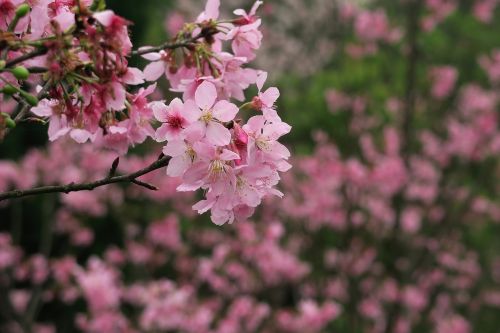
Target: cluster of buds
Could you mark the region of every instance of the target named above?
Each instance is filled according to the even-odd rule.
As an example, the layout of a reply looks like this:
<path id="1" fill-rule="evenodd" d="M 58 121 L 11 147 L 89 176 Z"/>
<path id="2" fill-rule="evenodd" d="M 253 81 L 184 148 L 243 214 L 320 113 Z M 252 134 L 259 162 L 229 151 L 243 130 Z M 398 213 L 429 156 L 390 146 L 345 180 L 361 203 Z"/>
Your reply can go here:
<path id="1" fill-rule="evenodd" d="M 219 0 L 208 0 L 206 7 L 195 22 L 186 24 L 171 42 L 156 47 L 146 46 L 134 51 L 128 33 L 129 21 L 102 7 L 102 2 L 76 1 L 45 1 L 32 6 L 23 3 L 18 6 L 5 33 L 0 36 L 0 45 L 3 57 L 0 76 L 4 101 L 12 97 L 20 106 L 16 115 L 6 112 L 0 122 L 0 128 L 14 127 L 16 120 L 22 120 L 29 109 L 34 116 L 30 118 L 49 123 L 48 134 L 50 142 L 67 135 L 79 143 L 90 142 L 96 146 L 108 148 L 124 155 L 130 146 L 143 142 L 149 137 L 166 144 L 162 152 L 171 158 L 167 174 L 183 178 L 179 191 L 204 190 L 205 198 L 193 207 L 199 212 L 212 211 L 212 220 L 218 224 L 250 216 L 263 197 L 269 195 L 283 195 L 275 188 L 280 178 L 279 173 L 289 169 L 289 151 L 276 140 L 290 131 L 290 126 L 280 119 L 274 105 L 280 93 L 275 87 L 262 91 L 267 76 L 266 72 L 246 67 L 255 57 L 262 41 L 261 21 L 255 14 L 262 1 L 257 1 L 248 13 L 241 9 L 235 11 L 236 19 L 219 20 Z M 149 100 L 156 89 L 156 83 L 163 75 L 168 80 L 172 91 L 182 93 L 182 99 L 177 98 L 169 103 Z M 127 66 L 129 56 L 141 56 L 150 61 L 144 70 Z M 257 85 L 258 94 L 245 104 L 245 89 Z M 36 96 L 29 92 L 29 86 L 36 86 Z M 244 110 L 248 123 L 237 114 Z M 154 130 L 155 119 L 162 125 Z M 15 0 L 0 0 L 15 5 Z M 239 108 L 233 101 L 243 102 Z"/>

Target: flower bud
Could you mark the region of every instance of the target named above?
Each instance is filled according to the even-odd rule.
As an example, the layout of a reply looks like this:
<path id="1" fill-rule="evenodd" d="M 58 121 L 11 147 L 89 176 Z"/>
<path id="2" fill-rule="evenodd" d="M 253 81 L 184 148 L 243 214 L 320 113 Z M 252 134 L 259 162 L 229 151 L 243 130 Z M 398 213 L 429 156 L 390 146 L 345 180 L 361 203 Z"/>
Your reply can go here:
<path id="1" fill-rule="evenodd" d="M 6 64 L 6 61 L 4 60 L 0 60 L 0 70 L 4 69 Z"/>
<path id="2" fill-rule="evenodd" d="M 19 80 L 26 80 L 28 79 L 30 74 L 28 70 L 24 67 L 23 66 L 20 66 L 13 68 L 11 71 L 14 76 Z"/>
<path id="3" fill-rule="evenodd" d="M 11 119 L 9 114 L 2 112 L 1 111 L 0 116 L 4 119 L 0 119 L 1 120 L 0 123 L 2 123 L 4 127 L 10 128 L 14 128 L 16 125 L 15 121 Z"/>
<path id="4" fill-rule="evenodd" d="M 27 4 L 21 4 L 16 10 L 15 15 L 20 18 L 25 16 L 29 13 L 30 9 L 30 6 Z"/>
<path id="5" fill-rule="evenodd" d="M 2 92 L 7 95 L 11 95 L 15 94 L 18 90 L 13 85 L 9 84 L 8 84 L 3 87 Z"/>
<path id="6" fill-rule="evenodd" d="M 5 119 L 5 123 L 6 127 L 11 129 L 16 127 L 16 124 L 14 120 L 9 117 L 8 117 L 6 118 Z"/>
<path id="7" fill-rule="evenodd" d="M 33 106 L 37 106 L 38 104 L 38 98 L 22 90 L 20 92 L 22 96 L 26 101 L 29 105 Z"/>

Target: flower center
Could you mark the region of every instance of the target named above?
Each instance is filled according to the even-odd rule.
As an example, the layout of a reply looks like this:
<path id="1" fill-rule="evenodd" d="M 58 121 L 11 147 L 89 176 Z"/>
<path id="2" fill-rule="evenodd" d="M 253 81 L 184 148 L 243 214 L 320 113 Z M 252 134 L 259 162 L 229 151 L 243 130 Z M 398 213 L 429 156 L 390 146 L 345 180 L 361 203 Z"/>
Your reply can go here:
<path id="1" fill-rule="evenodd" d="M 211 181 L 215 181 L 221 178 L 222 176 L 225 172 L 225 162 L 220 160 L 215 160 L 210 163 L 209 168 L 209 178 Z"/>
<path id="2" fill-rule="evenodd" d="M 196 157 L 196 153 L 192 147 L 193 146 L 188 146 L 186 151 L 186 155 L 189 157 L 192 163 Z"/>
<path id="3" fill-rule="evenodd" d="M 204 111 L 200 119 L 206 123 L 210 122 L 211 120 L 212 122 L 213 117 L 212 112 L 209 110 L 205 110 L 207 111 Z"/>
<path id="4" fill-rule="evenodd" d="M 252 102 L 251 102 L 254 109 L 259 110 L 261 110 L 263 106 L 262 100 L 257 96 L 255 96 L 252 100 Z"/>
<path id="5" fill-rule="evenodd" d="M 183 128 L 183 120 L 180 116 L 176 115 L 169 115 L 167 118 L 167 122 L 170 126 L 174 128 L 179 129 Z"/>
<path id="6" fill-rule="evenodd" d="M 269 142 L 266 140 L 260 138 L 256 140 L 256 146 L 261 150 L 268 150 L 270 146 Z"/>

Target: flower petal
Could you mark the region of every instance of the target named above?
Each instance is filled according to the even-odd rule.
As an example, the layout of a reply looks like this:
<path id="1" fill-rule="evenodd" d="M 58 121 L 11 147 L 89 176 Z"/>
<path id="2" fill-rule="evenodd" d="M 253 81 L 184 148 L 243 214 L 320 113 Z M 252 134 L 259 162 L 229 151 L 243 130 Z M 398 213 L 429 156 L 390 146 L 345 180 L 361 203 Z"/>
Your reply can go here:
<path id="1" fill-rule="evenodd" d="M 229 130 L 221 124 L 217 122 L 211 121 L 207 124 L 206 135 L 207 141 L 215 145 L 220 146 L 224 146 L 229 144 L 231 139 L 231 135 Z"/>
<path id="2" fill-rule="evenodd" d="M 147 81 L 155 81 L 157 80 L 165 73 L 166 69 L 165 63 L 162 61 L 155 61 L 157 62 L 152 62 L 145 67 L 144 70 L 144 76 Z"/>
<path id="3" fill-rule="evenodd" d="M 215 103 L 217 96 L 216 86 L 212 83 L 207 81 L 203 81 L 197 89 L 195 93 L 195 101 L 198 106 L 203 110 L 211 108 Z"/>
<path id="4" fill-rule="evenodd" d="M 232 103 L 229 102 L 224 100 L 220 100 L 222 101 L 217 102 L 213 108 L 213 114 L 215 118 L 223 122 L 228 122 L 234 119 L 239 110 L 237 106 Z"/>

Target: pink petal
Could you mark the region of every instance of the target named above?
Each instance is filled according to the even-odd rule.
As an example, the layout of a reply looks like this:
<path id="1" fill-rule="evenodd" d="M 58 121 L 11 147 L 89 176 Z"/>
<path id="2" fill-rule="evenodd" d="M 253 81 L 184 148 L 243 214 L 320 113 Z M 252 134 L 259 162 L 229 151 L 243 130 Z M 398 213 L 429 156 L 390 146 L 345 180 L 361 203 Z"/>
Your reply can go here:
<path id="1" fill-rule="evenodd" d="M 261 199 L 257 191 L 249 186 L 243 186 L 240 190 L 239 192 L 242 202 L 247 205 L 251 207 L 256 207 L 260 204 L 261 200 Z"/>
<path id="2" fill-rule="evenodd" d="M 198 157 L 201 159 L 207 160 L 211 160 L 216 158 L 216 147 L 211 144 L 206 142 L 200 141 L 195 143 L 194 142 L 193 148 L 196 152 Z"/>
<path id="3" fill-rule="evenodd" d="M 278 142 L 274 142 L 270 147 L 269 153 L 270 152 L 273 156 L 274 157 L 288 159 L 291 155 L 289 150 L 282 144 Z"/>
<path id="4" fill-rule="evenodd" d="M 145 59 L 151 61 L 159 61 L 161 58 L 161 54 L 158 52 L 149 52 L 151 53 L 147 53 L 140 55 Z M 140 51 L 147 50 L 153 48 L 152 46 L 144 46 L 137 49 Z"/>
<path id="5" fill-rule="evenodd" d="M 73 129 L 70 133 L 71 138 L 72 138 L 78 143 L 84 143 L 90 138 L 90 134 L 88 131 L 80 129 Z"/>
<path id="6" fill-rule="evenodd" d="M 49 139 L 50 141 L 54 141 L 61 137 L 62 136 L 66 135 L 70 130 L 70 128 L 66 126 L 65 122 L 61 121 L 62 120 L 58 117 L 52 117 L 49 123 L 48 133 Z"/>
<path id="7" fill-rule="evenodd" d="M 191 122 L 197 121 L 201 117 L 202 113 L 193 100 L 187 100 L 184 104 L 182 114 L 184 118 Z"/>
<path id="8" fill-rule="evenodd" d="M 120 83 L 115 81 L 111 83 L 111 87 L 112 91 L 107 93 L 106 98 L 106 105 L 107 109 L 112 110 L 119 111 L 125 108 L 126 93 L 125 89 Z"/>
<path id="9" fill-rule="evenodd" d="M 263 108 L 262 111 L 263 114 L 265 119 L 269 121 L 276 122 L 280 122 L 281 120 L 276 110 L 271 108 Z"/>
<path id="10" fill-rule="evenodd" d="M 223 210 L 214 210 L 213 208 L 212 212 L 211 217 L 212 222 L 217 225 L 220 226 L 228 222 L 232 223 L 234 219 L 234 215 L 230 213 L 232 212 L 231 211 Z"/>
<path id="11" fill-rule="evenodd" d="M 71 12 L 62 12 L 53 19 L 58 22 L 60 27 L 63 31 L 66 30 L 72 26 L 75 22 L 75 15 Z"/>
<path id="12" fill-rule="evenodd" d="M 178 113 L 182 115 L 182 110 L 184 106 L 182 100 L 179 98 L 174 98 L 169 105 L 169 113 L 172 114 Z"/>
<path id="13" fill-rule="evenodd" d="M 204 213 L 211 209 L 215 202 L 216 201 L 210 200 L 202 200 L 192 206 L 193 210 L 196 210 L 199 214 L 203 214 Z"/>
<path id="14" fill-rule="evenodd" d="M 263 116 L 252 116 L 243 127 L 246 132 L 259 133 L 260 133 L 261 129 L 264 127 L 265 119 Z"/>
<path id="15" fill-rule="evenodd" d="M 192 165 L 186 171 L 183 176 L 183 184 L 182 184 L 176 188 L 180 191 L 191 191 L 196 190 L 203 185 L 203 179 L 207 176 L 208 172 L 208 164 L 203 162 L 199 162 Z"/>
<path id="16" fill-rule="evenodd" d="M 114 134 L 124 134 L 128 131 L 126 127 L 120 126 L 110 126 L 109 129 L 109 133 Z"/>
<path id="17" fill-rule="evenodd" d="M 238 16 L 247 16 L 247 14 L 245 10 L 241 9 L 237 9 L 233 11 L 234 14 Z"/>
<path id="18" fill-rule="evenodd" d="M 154 117 L 159 121 L 164 123 L 167 122 L 168 118 L 167 107 L 163 102 L 153 102 L 149 104 L 153 112 Z"/>
<path id="19" fill-rule="evenodd" d="M 52 115 L 52 109 L 48 100 L 43 100 L 39 102 L 38 106 L 31 108 L 31 112 L 40 117 L 48 117 Z"/>
<path id="20" fill-rule="evenodd" d="M 184 141 L 183 140 L 179 140 L 177 141 L 169 141 L 166 146 L 164 146 L 162 151 L 165 155 L 174 157 L 179 156 L 185 155 L 186 153 L 187 147 Z"/>
<path id="21" fill-rule="evenodd" d="M 181 156 L 177 156 L 172 158 L 169 163 L 167 167 L 167 175 L 173 177 L 175 177 L 182 176 L 185 171 L 189 166 L 189 161 L 186 156 L 182 155 Z"/>
<path id="22" fill-rule="evenodd" d="M 236 160 L 240 159 L 240 156 L 236 153 L 227 149 L 224 149 L 222 153 L 219 157 L 220 157 L 220 159 L 225 161 Z"/>
<path id="23" fill-rule="evenodd" d="M 155 81 L 157 80 L 165 73 L 166 69 L 165 63 L 162 61 L 155 61 L 157 62 L 152 62 L 145 67 L 144 70 L 144 76 L 147 81 Z"/>
<path id="24" fill-rule="evenodd" d="M 261 91 L 263 87 L 268 75 L 267 72 L 261 70 L 257 77 L 256 84 L 258 88 L 259 91 Z"/>
<path id="25" fill-rule="evenodd" d="M 205 19 L 217 19 L 219 15 L 220 0 L 208 0 L 205 9 Z"/>
<path id="26" fill-rule="evenodd" d="M 263 1 L 256 1 L 252 7 L 249 13 L 249 15 L 255 15 L 257 11 L 257 10 L 263 3 Z"/>
<path id="27" fill-rule="evenodd" d="M 198 107 L 204 110 L 211 108 L 214 104 L 217 97 L 217 93 L 215 85 L 212 83 L 207 81 L 203 81 L 197 89 L 195 93 L 195 100 Z"/>
<path id="28" fill-rule="evenodd" d="M 260 98 L 263 103 L 269 107 L 273 106 L 277 99 L 279 98 L 280 94 L 279 90 L 275 87 L 268 88 L 265 92 L 260 95 Z"/>
<path id="29" fill-rule="evenodd" d="M 96 20 L 104 26 L 106 27 L 110 25 L 113 18 L 115 14 L 114 13 L 112 10 L 107 10 L 100 12 L 96 13 L 93 15 Z"/>
<path id="30" fill-rule="evenodd" d="M 142 71 L 141 71 L 137 68 L 129 67 L 126 74 L 122 77 L 122 81 L 127 84 L 132 85 L 138 85 L 144 83 L 144 75 Z"/>
<path id="31" fill-rule="evenodd" d="M 229 130 L 221 124 L 217 122 L 211 121 L 207 124 L 206 137 L 209 142 L 215 145 L 220 146 L 224 146 L 229 144 L 231 139 L 231 135 Z"/>
<path id="32" fill-rule="evenodd" d="M 155 137 L 154 139 L 158 142 L 163 142 L 167 140 L 171 140 L 172 138 L 176 136 L 174 132 L 175 132 L 169 124 L 164 124 L 158 128 L 155 133 Z"/>
<path id="33" fill-rule="evenodd" d="M 198 121 L 197 121 L 188 126 L 184 131 L 184 134 L 186 138 L 189 142 L 192 142 L 197 141 L 204 137 L 206 133 L 207 127 L 204 122 Z"/>
<path id="34" fill-rule="evenodd" d="M 223 100 L 217 102 L 213 108 L 213 114 L 215 118 L 223 122 L 227 122 L 233 120 L 239 110 L 237 106 L 227 101 Z"/>

